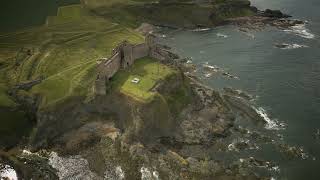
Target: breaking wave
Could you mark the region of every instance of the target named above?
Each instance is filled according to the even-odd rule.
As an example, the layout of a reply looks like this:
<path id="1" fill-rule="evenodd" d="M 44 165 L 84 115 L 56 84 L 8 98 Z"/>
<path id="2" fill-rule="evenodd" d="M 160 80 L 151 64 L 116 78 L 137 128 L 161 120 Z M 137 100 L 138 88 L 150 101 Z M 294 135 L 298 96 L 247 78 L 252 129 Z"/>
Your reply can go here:
<path id="1" fill-rule="evenodd" d="M 198 29 L 194 29 L 191 31 L 196 32 L 200 32 L 212 30 L 209 28 L 196 28 Z"/>
<path id="2" fill-rule="evenodd" d="M 259 109 L 255 108 L 254 108 L 257 113 L 264 119 L 266 123 L 265 128 L 271 130 L 280 130 L 285 128 L 285 124 L 283 123 L 278 122 L 276 119 L 273 119 L 269 118 L 268 114 L 267 114 L 266 110 L 261 107 L 257 108 Z"/>
<path id="3" fill-rule="evenodd" d="M 294 26 L 293 26 L 288 29 L 284 30 L 285 32 L 292 33 L 298 36 L 309 39 L 314 39 L 315 37 L 315 35 L 311 33 L 309 29 L 306 28 L 305 24 L 299 24 Z"/>
<path id="4" fill-rule="evenodd" d="M 309 46 L 296 44 L 295 43 L 293 44 L 281 43 L 283 44 L 279 44 L 275 46 L 281 49 L 295 49 L 302 48 L 306 48 Z"/>

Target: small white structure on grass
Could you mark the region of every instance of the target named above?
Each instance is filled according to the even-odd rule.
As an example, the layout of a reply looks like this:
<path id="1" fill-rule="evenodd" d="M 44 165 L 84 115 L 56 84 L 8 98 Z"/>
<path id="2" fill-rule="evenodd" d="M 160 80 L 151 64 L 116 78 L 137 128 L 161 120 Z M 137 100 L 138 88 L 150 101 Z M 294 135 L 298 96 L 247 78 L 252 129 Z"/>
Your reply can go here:
<path id="1" fill-rule="evenodd" d="M 141 81 L 140 80 L 139 78 L 135 78 L 130 81 L 133 83 L 137 84 Z"/>

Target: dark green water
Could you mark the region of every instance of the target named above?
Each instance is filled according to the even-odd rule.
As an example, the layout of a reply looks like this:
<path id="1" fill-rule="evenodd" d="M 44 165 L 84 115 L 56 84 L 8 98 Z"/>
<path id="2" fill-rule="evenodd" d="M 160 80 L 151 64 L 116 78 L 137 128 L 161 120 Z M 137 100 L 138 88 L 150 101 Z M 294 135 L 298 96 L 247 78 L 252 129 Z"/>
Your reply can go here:
<path id="1" fill-rule="evenodd" d="M 270 118 L 276 121 L 284 123 L 288 126 L 283 130 L 274 130 L 274 133 L 279 133 L 284 135 L 284 140 L 291 145 L 302 146 L 311 157 L 306 160 L 298 159 L 290 160 L 280 157 L 272 151 L 267 150 L 260 153 L 262 158 L 279 162 L 280 166 L 280 179 L 320 179 L 320 141 L 314 138 L 314 134 L 320 127 L 320 46 L 319 42 L 320 28 L 320 0 L 307 0 L 303 1 L 299 0 L 254 0 L 252 3 L 262 9 L 266 8 L 279 9 L 294 16 L 295 18 L 309 21 L 305 28 L 296 28 L 295 32 L 286 32 L 278 30 L 274 28 L 267 28 L 260 32 L 253 32 L 249 35 L 240 32 L 234 27 L 224 27 L 216 28 L 210 31 L 198 32 L 187 31 L 174 33 L 166 38 L 165 42 L 174 48 L 182 56 L 192 57 L 194 63 L 200 65 L 206 63 L 219 66 L 240 77 L 240 80 L 229 80 L 220 76 L 213 76 L 207 79 L 200 72 L 199 75 L 207 84 L 215 88 L 221 88 L 226 86 L 230 86 L 244 90 L 252 94 L 257 96 L 257 104 L 266 110 Z M 287 49 L 281 49 L 273 47 L 275 43 L 283 43 L 304 45 L 309 47 Z M 217 32 L 229 36 L 226 38 L 217 36 Z"/>

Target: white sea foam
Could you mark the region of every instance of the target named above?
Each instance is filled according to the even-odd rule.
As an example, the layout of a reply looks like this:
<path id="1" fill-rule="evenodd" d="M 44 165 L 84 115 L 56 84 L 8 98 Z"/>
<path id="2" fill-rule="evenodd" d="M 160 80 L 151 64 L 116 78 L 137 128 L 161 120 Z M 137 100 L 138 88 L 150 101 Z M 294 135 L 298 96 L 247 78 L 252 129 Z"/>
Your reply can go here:
<path id="1" fill-rule="evenodd" d="M 217 69 L 217 67 L 211 65 L 205 64 L 204 63 L 203 67 L 211 69 Z"/>
<path id="2" fill-rule="evenodd" d="M 218 37 L 227 38 L 229 36 L 221 33 L 217 33 L 216 36 Z"/>
<path id="3" fill-rule="evenodd" d="M 203 68 L 210 69 L 212 71 L 216 72 L 221 69 L 217 66 L 211 65 L 210 66 L 208 62 L 207 62 L 201 66 L 205 67 Z"/>
<path id="4" fill-rule="evenodd" d="M 161 34 L 160 37 L 162 38 L 166 38 L 168 36 L 164 34 Z"/>
<path id="5" fill-rule="evenodd" d="M 210 78 L 212 75 L 212 73 L 207 73 L 203 75 L 207 78 Z"/>
<path id="6" fill-rule="evenodd" d="M 192 63 L 192 60 L 186 60 L 188 61 L 185 63 L 190 64 Z"/>
<path id="7" fill-rule="evenodd" d="M 212 30 L 209 28 L 196 28 L 198 29 L 193 29 L 192 31 L 196 32 L 200 32 Z"/>
<path id="8" fill-rule="evenodd" d="M 302 48 L 306 48 L 309 46 L 305 45 L 301 45 L 293 43 L 294 44 L 291 44 L 283 43 L 277 46 L 281 49 L 295 49 Z"/>
<path id="9" fill-rule="evenodd" d="M 294 44 L 290 44 L 287 49 L 291 49 L 302 48 L 306 48 L 309 46 L 305 45 Z"/>
<path id="10" fill-rule="evenodd" d="M 306 28 L 305 24 L 300 24 L 293 26 L 288 29 L 286 29 L 283 31 L 290 33 L 292 33 L 298 36 L 309 39 L 314 39 L 315 37 L 315 35 L 311 33 L 309 29 Z"/>
<path id="11" fill-rule="evenodd" d="M 275 119 L 273 119 L 269 118 L 268 114 L 267 114 L 266 110 L 261 107 L 257 108 L 259 109 L 253 107 L 258 114 L 264 119 L 266 123 L 265 128 L 271 130 L 277 130 L 284 129 L 285 125 L 286 124 L 282 123 L 279 122 Z"/>
<path id="12" fill-rule="evenodd" d="M 279 173 L 280 171 L 280 170 L 279 166 L 273 166 L 271 169 L 274 171 Z"/>
<path id="13" fill-rule="evenodd" d="M 213 73 L 215 73 L 219 72 L 220 68 L 216 66 L 210 65 L 209 64 L 207 61 L 206 63 L 202 65 L 204 69 L 203 68 L 204 72 L 204 77 L 209 78 L 215 74 Z"/>
<path id="14" fill-rule="evenodd" d="M 4 169 L 0 169 L 0 178 L 1 180 L 3 179 L 14 180 L 18 180 L 17 174 L 15 170 L 10 166 L 8 165 L 4 165 Z"/>
<path id="15" fill-rule="evenodd" d="M 255 35 L 251 33 L 245 33 L 247 36 L 253 39 L 255 39 Z"/>

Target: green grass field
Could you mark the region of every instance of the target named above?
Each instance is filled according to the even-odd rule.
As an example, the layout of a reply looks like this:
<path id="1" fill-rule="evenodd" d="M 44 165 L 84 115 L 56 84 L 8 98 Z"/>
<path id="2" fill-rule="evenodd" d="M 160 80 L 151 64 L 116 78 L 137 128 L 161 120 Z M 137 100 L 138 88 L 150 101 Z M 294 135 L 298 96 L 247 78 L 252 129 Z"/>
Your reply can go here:
<path id="1" fill-rule="evenodd" d="M 0 69 L 1 80 L 0 97 L 0 105 L 13 106 L 14 104 L 5 92 L 17 83 L 33 80 L 43 76 L 46 79 L 40 84 L 35 86 L 30 90 L 29 94 L 41 94 L 42 98 L 41 108 L 53 105 L 70 97 L 77 96 L 90 96 L 96 75 L 96 61 L 100 58 L 109 57 L 113 48 L 126 39 L 133 44 L 142 43 L 145 38 L 128 27 L 136 27 L 140 24 L 137 20 L 140 15 L 148 15 L 143 12 L 137 12 L 143 3 L 155 2 L 152 0 L 91 0 L 83 3 L 86 6 L 90 6 L 105 7 L 106 13 L 103 18 L 93 15 L 85 8 L 81 5 L 73 5 L 59 8 L 56 16 L 48 17 L 46 24 L 40 27 L 35 27 L 15 32 L 0 35 L 0 63 L 5 61 L 5 68 Z M 147 101 L 153 98 L 156 93 L 150 91 L 156 84 L 159 80 L 164 79 L 175 71 L 148 58 L 144 58 L 137 61 L 130 71 L 121 71 L 116 75 L 115 80 L 112 84 L 123 93 L 141 101 Z M 168 9 L 159 8 L 158 13 L 154 19 L 164 19 L 165 21 L 172 22 L 184 15 L 176 14 L 178 11 L 188 15 L 190 10 L 195 11 L 194 6 L 180 6 L 185 10 L 182 11 L 173 6 Z M 33 47 L 38 50 L 33 56 L 20 59 L 18 67 L 16 64 L 17 54 L 22 47 Z M 141 79 L 140 84 L 135 84 L 131 83 L 132 78 L 137 78 Z M 129 12 L 126 8 L 134 8 Z M 174 17 L 166 16 L 174 13 Z"/>
<path id="2" fill-rule="evenodd" d="M 171 75 L 173 75 L 177 72 L 175 70 L 169 67 L 158 62 L 154 59 L 147 57 L 138 59 L 130 69 L 120 71 L 116 74 L 112 80 L 111 84 L 111 88 L 118 90 L 122 93 L 127 95 L 139 101 L 145 102 L 149 102 L 153 98 L 156 93 L 150 90 L 160 81 L 165 79 Z M 135 78 L 139 78 L 140 82 L 136 84 L 131 82 Z"/>
<path id="3" fill-rule="evenodd" d="M 109 57 L 113 48 L 126 39 L 131 43 L 136 44 L 144 42 L 144 37 L 136 32 L 125 27 L 102 18 L 92 15 L 80 5 L 72 5 L 59 8 L 57 16 L 48 17 L 47 24 L 39 27 L 35 27 L 6 34 L 0 34 L 0 66 L 0 74 L 2 78 L 0 80 L 0 106 L 4 106 L 9 107 L 14 105 L 6 92 L 10 87 L 20 82 L 30 81 L 39 77 L 44 77 L 45 79 L 42 83 L 33 87 L 29 93 L 32 94 L 40 94 L 43 98 L 41 109 L 49 106 L 73 96 L 86 96 L 92 94 L 92 88 L 96 75 L 95 67 L 98 59 L 104 57 Z M 17 53 L 24 47 L 32 47 L 38 50 L 31 56 L 20 55 L 19 65 L 16 65 Z"/>
<path id="4" fill-rule="evenodd" d="M 49 26 L 66 23 L 74 21 L 80 21 L 85 14 L 85 12 L 81 6 L 79 5 L 71 5 L 67 6 L 61 7 L 58 9 L 57 16 L 49 16 L 47 19 L 47 25 Z"/>

